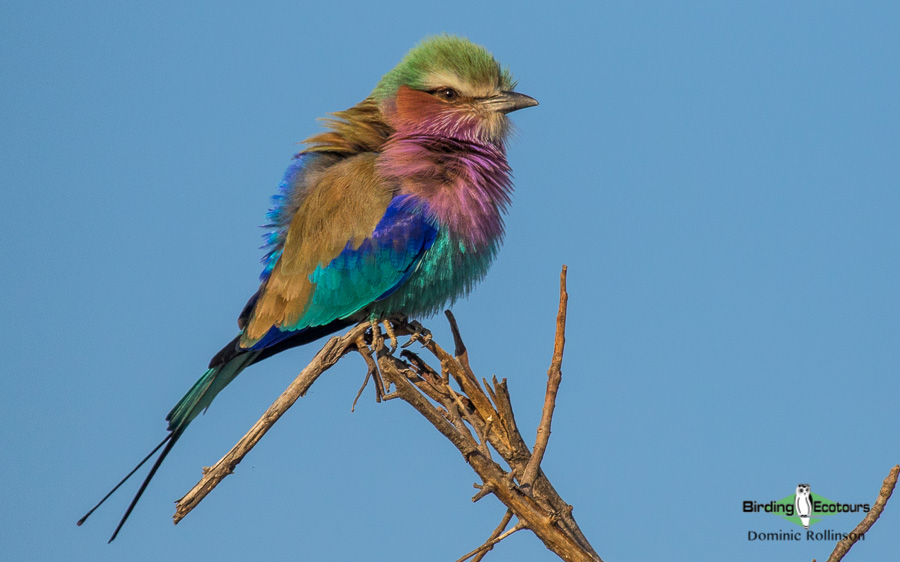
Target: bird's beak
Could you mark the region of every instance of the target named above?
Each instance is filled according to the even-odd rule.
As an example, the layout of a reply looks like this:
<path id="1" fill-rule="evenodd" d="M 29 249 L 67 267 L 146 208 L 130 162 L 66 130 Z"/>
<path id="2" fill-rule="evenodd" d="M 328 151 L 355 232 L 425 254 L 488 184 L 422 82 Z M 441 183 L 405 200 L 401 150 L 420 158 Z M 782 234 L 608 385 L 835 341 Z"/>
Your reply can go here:
<path id="1" fill-rule="evenodd" d="M 521 109 L 539 105 L 538 101 L 532 97 L 519 93 L 511 91 L 502 91 L 500 94 L 483 99 L 482 104 L 489 110 L 505 114 Z"/>

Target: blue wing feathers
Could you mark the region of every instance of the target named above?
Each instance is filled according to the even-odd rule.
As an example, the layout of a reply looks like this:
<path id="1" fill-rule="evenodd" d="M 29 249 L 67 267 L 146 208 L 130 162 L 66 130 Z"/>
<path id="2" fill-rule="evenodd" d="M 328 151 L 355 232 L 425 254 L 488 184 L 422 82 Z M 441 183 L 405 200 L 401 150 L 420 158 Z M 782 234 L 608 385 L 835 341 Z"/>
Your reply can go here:
<path id="1" fill-rule="evenodd" d="M 267 223 L 263 228 L 269 228 L 274 230 L 263 235 L 265 242 L 262 247 L 266 252 L 261 261 L 265 266 L 259 278 L 263 281 L 268 279 L 277 261 L 280 257 L 287 236 L 287 232 L 294 214 L 299 206 L 299 184 L 310 157 L 301 153 L 296 155 L 292 160 L 279 184 L 277 193 L 272 196 L 272 206 L 266 215 Z"/>
<path id="2" fill-rule="evenodd" d="M 306 311 L 296 326 L 271 328 L 250 350 L 262 350 L 295 335 L 307 327 L 315 327 L 352 316 L 371 303 L 389 296 L 401 286 L 415 270 L 423 255 L 434 243 L 438 230 L 427 218 L 426 208 L 408 196 L 397 196 L 392 200 L 372 234 L 356 249 L 349 242 L 342 252 L 327 265 L 320 265 L 309 277 L 316 286 Z M 267 226 L 277 229 L 267 236 L 267 253 L 264 259 L 265 268 L 261 277 L 265 282 L 281 254 L 293 213 L 299 206 L 291 192 L 303 171 L 302 157 L 298 157 L 293 162 L 280 186 L 279 193 L 273 199 L 274 205 L 268 216 L 271 223 Z"/>

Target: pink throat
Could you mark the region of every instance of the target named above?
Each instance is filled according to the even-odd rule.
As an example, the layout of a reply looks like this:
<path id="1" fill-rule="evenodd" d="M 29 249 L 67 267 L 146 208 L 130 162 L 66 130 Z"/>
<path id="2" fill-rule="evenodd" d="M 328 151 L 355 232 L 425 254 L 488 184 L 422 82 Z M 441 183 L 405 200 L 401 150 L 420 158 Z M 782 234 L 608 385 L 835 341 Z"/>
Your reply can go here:
<path id="1" fill-rule="evenodd" d="M 452 234 L 478 249 L 498 241 L 502 237 L 504 228 L 502 217 L 510 200 L 512 188 L 509 168 L 503 148 L 487 143 L 456 139 L 426 134 L 402 134 L 397 133 L 385 144 L 377 165 L 380 175 L 398 182 L 401 194 L 412 196 L 411 204 L 423 205 L 438 225 L 449 229 Z"/>

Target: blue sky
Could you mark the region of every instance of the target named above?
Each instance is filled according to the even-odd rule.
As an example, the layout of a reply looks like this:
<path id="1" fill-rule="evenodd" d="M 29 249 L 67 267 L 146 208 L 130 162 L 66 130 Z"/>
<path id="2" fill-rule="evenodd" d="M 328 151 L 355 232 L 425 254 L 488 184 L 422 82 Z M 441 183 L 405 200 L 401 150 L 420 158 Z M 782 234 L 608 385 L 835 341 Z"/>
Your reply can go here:
<path id="1" fill-rule="evenodd" d="M 800 528 L 771 515 L 742 513 L 741 502 L 778 500 L 803 482 L 824 498 L 849 503 L 873 503 L 883 478 L 900 457 L 896 427 L 900 358 L 900 67 L 897 37 L 900 7 L 883 2 L 626 3 L 559 6 L 460 2 L 439 4 L 258 2 L 246 7 L 220 3 L 13 3 L 0 6 L 0 103 L 2 358 L 7 386 L 1 396 L 0 539 L 5 556 L 18 560 L 304 559 L 453 560 L 482 542 L 504 513 L 493 498 L 470 504 L 475 475 L 429 425 L 398 401 L 377 405 L 369 389 L 352 415 L 349 409 L 365 368 L 352 356 L 318 382 L 218 489 L 177 528 L 170 524 L 175 501 L 241 436 L 313 355 L 313 347 L 282 354 L 243 373 L 190 428 L 169 458 L 115 543 L 105 543 L 137 485 L 136 481 L 78 529 L 74 522 L 165 434 L 163 417 L 235 331 L 235 317 L 257 284 L 263 216 L 296 143 L 319 130 L 315 118 L 356 104 L 421 37 L 448 30 L 489 47 L 542 105 L 513 115 L 518 131 L 509 151 L 517 186 L 502 253 L 485 282 L 455 309 L 477 374 L 508 378 L 520 425 L 529 437 L 538 423 L 551 350 L 559 268 L 569 266 L 570 311 L 563 383 L 544 468 L 599 553 L 607 560 L 692 559 L 823 560 L 831 542 L 762 543 L 747 534 Z M 900 551 L 900 507 L 896 498 L 851 559 L 888 559 Z M 523 531 L 497 547 L 487 560 L 556 560 L 534 537 Z M 847 532 L 859 518 L 840 514 L 812 527 Z M 449 346 L 448 331 L 439 317 L 425 323 Z"/>

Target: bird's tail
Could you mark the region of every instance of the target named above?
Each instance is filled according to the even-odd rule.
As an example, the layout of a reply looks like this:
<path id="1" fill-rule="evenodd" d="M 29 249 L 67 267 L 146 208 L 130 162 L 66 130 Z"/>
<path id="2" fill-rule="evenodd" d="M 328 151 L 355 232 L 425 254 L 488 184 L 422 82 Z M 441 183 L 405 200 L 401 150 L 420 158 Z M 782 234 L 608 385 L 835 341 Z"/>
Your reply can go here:
<path id="1" fill-rule="evenodd" d="M 223 363 L 208 369 L 169 413 L 165 418 L 169 422 L 168 429 L 173 433 L 183 429 L 211 404 L 216 395 L 230 383 L 238 374 L 255 361 L 261 351 L 251 351 L 238 354 Z"/>
<path id="2" fill-rule="evenodd" d="M 249 351 L 236 354 L 224 362 L 208 369 L 176 405 L 167 416 L 169 434 L 95 506 L 77 522 L 79 526 L 145 463 L 161 448 L 165 446 L 142 483 L 115 530 L 109 541 L 113 541 L 138 502 L 153 477 L 166 457 L 189 424 L 203 411 L 209 406 L 217 394 L 223 389 L 242 371 L 257 359 L 262 351 Z"/>

